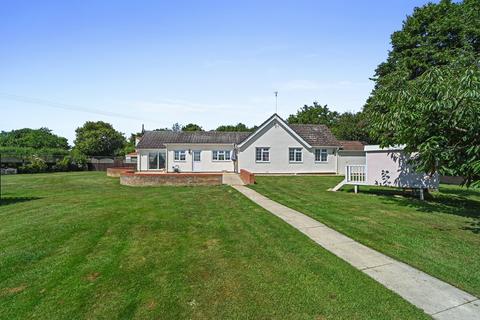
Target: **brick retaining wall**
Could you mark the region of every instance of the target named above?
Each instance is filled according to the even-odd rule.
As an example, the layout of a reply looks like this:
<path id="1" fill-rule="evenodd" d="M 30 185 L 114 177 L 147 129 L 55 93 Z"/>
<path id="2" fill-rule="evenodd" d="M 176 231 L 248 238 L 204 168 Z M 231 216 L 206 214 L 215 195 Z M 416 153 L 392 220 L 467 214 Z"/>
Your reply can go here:
<path id="1" fill-rule="evenodd" d="M 244 184 L 245 183 L 247 185 L 251 184 L 255 184 L 255 175 L 247 170 L 241 169 L 240 172 L 240 177 Z"/>
<path id="2" fill-rule="evenodd" d="M 129 172 L 133 172 L 133 168 L 129 167 L 114 167 L 110 168 L 107 168 L 107 176 L 112 177 L 120 177 L 122 173 Z"/>
<path id="3" fill-rule="evenodd" d="M 131 186 L 156 186 L 160 185 L 179 186 L 208 185 L 222 185 L 222 174 L 213 173 L 205 174 L 194 173 L 196 174 L 181 173 L 148 174 L 136 174 L 130 171 L 131 172 L 125 172 L 120 175 L 120 184 Z"/>

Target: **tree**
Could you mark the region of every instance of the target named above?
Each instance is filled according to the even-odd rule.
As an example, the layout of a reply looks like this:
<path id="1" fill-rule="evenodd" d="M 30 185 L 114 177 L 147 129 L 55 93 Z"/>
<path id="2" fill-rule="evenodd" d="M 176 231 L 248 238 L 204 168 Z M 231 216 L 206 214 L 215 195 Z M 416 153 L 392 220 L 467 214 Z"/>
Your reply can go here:
<path id="1" fill-rule="evenodd" d="M 250 128 L 246 126 L 246 125 L 242 123 L 239 123 L 235 125 L 222 125 L 217 128 L 216 131 L 233 132 L 246 132 L 253 131 L 253 128 Z"/>
<path id="2" fill-rule="evenodd" d="M 443 0 L 437 4 L 431 3 L 419 8 L 415 8 L 413 14 L 404 21 L 402 30 L 393 33 L 391 37 L 392 48 L 386 61 L 377 67 L 375 74 L 377 85 L 381 85 L 381 79 L 389 74 L 403 72 L 402 77 L 411 81 L 433 67 L 447 65 L 461 57 L 466 57 L 470 60 L 478 56 L 480 49 L 480 0 L 468 0 L 458 3 L 453 3 L 449 0 Z"/>
<path id="3" fill-rule="evenodd" d="M 467 0 L 459 3 L 448 1 L 442 1 L 438 4 L 428 4 L 420 8 L 416 8 L 412 16 L 407 17 L 402 30 L 392 34 L 392 49 L 386 62 L 380 64 L 376 71 L 375 88 L 364 109 L 371 120 L 371 132 L 383 145 L 406 144 L 405 151 L 417 154 L 412 163 L 417 169 L 431 173 L 438 171 L 444 174 L 465 176 L 465 185 L 480 186 L 480 77 L 480 0 Z"/>
<path id="4" fill-rule="evenodd" d="M 202 127 L 198 125 L 193 123 L 189 123 L 188 125 L 182 126 L 181 131 L 203 131 Z"/>
<path id="5" fill-rule="evenodd" d="M 109 156 L 118 155 L 126 143 L 126 140 L 122 133 L 115 130 L 111 124 L 101 121 L 96 122 L 88 121 L 81 127 L 76 129 L 75 149 L 79 151 L 79 152 L 88 156 Z"/>
<path id="6" fill-rule="evenodd" d="M 332 125 L 330 129 L 337 139 L 342 140 L 353 140 L 365 142 L 370 143 L 374 143 L 373 139 L 371 138 L 367 128 L 368 122 L 364 113 L 360 112 L 355 113 L 351 112 L 345 112 L 340 114 L 336 122 Z"/>
<path id="7" fill-rule="evenodd" d="M 419 153 L 413 163 L 419 170 L 432 173 L 438 170 L 443 174 L 464 176 L 466 185 L 480 186 L 480 68 L 477 64 L 466 68 L 461 68 L 454 66 L 435 67 L 414 80 L 391 78 L 391 85 L 383 85 L 376 93 L 375 105 L 371 112 L 373 121 L 372 128 L 383 146 L 406 143 L 405 151 Z"/>
<path id="8" fill-rule="evenodd" d="M 330 110 L 327 105 L 323 106 L 314 101 L 313 106 L 305 105 L 303 108 L 299 109 L 295 115 L 290 115 L 287 120 L 289 123 L 312 124 L 322 124 L 328 126 L 337 139 L 342 140 L 357 140 L 372 143 L 374 142 L 369 133 L 368 119 L 363 112 L 354 113 L 350 112 L 339 113 L 335 111 Z"/>
<path id="9" fill-rule="evenodd" d="M 53 134 L 51 130 L 47 128 L 33 129 L 25 128 L 23 129 L 13 130 L 9 132 L 4 131 L 0 132 L 0 147 L 15 147 L 41 149 L 46 148 L 68 150 L 69 148 L 68 141 L 66 138 Z"/>
<path id="10" fill-rule="evenodd" d="M 287 118 L 287 122 L 293 124 L 297 123 L 304 124 L 322 124 L 326 125 L 330 127 L 338 120 L 339 114 L 338 112 L 329 110 L 328 106 L 326 105 L 323 106 L 317 102 L 313 102 L 313 106 L 304 105 L 295 115 L 291 115 Z"/>
<path id="11" fill-rule="evenodd" d="M 174 123 L 172 126 L 171 131 L 175 132 L 179 132 L 182 131 L 182 126 L 178 123 Z M 164 130 L 160 130 L 158 131 L 162 131 Z"/>

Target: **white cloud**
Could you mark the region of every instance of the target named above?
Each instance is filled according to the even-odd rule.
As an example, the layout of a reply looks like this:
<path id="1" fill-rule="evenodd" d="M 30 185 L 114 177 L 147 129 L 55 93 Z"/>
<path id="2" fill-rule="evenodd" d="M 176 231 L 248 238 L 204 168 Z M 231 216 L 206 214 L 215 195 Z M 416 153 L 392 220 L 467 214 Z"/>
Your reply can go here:
<path id="1" fill-rule="evenodd" d="M 328 82 L 322 82 L 310 80 L 291 80 L 281 84 L 277 86 L 280 91 L 285 91 L 289 92 L 294 91 L 309 91 L 316 90 L 339 89 L 348 89 L 362 87 L 366 87 L 372 85 L 368 82 L 354 82 L 347 80 L 336 81 Z"/>

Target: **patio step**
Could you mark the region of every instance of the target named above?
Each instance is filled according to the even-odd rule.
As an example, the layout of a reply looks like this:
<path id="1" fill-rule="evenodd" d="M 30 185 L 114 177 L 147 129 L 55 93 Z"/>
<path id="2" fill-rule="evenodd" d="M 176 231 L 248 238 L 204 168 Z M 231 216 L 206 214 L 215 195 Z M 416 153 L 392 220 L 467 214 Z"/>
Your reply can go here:
<path id="1" fill-rule="evenodd" d="M 343 180 L 333 188 L 331 189 L 328 190 L 331 191 L 335 192 L 339 190 L 341 188 L 346 184 L 346 179 Z"/>
<path id="2" fill-rule="evenodd" d="M 241 179 L 239 174 L 235 173 L 223 173 L 223 176 L 222 183 L 225 184 L 233 186 L 236 185 L 245 185 Z"/>

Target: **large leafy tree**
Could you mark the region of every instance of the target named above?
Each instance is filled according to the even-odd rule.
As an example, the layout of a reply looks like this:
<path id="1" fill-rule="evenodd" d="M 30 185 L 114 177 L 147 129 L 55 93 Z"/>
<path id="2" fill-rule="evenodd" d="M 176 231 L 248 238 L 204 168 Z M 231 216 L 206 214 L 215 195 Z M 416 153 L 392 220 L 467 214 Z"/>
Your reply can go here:
<path id="1" fill-rule="evenodd" d="M 448 1 L 442 1 L 438 4 L 429 4 L 415 10 L 406 20 L 401 31 L 395 32 L 392 36 L 392 49 L 386 62 L 380 64 L 376 71 L 375 88 L 365 108 L 372 122 L 372 133 L 383 145 L 406 144 L 406 150 L 417 155 L 413 162 L 417 169 L 432 173 L 436 171 L 446 174 L 464 176 L 466 185 L 480 185 L 480 18 L 480 0 L 467 0 L 459 3 Z"/>
<path id="2" fill-rule="evenodd" d="M 340 114 L 338 118 L 335 122 L 330 129 L 337 139 L 342 140 L 351 140 L 362 141 L 368 143 L 374 143 L 368 131 L 368 120 L 362 112 L 345 112 Z"/>
<path id="3" fill-rule="evenodd" d="M 295 124 L 295 123 L 306 124 L 323 124 L 328 126 L 332 126 L 338 120 L 339 114 L 338 112 L 330 110 L 327 105 L 322 105 L 317 102 L 313 102 L 312 106 L 305 105 L 300 109 L 299 109 L 295 115 L 291 115 L 287 118 L 287 122 Z"/>
<path id="4" fill-rule="evenodd" d="M 4 131 L 0 132 L 0 147 L 14 147 L 27 148 L 42 149 L 47 148 L 67 150 L 70 149 L 66 138 L 53 134 L 51 130 L 47 128 L 33 129 L 25 128 L 6 132 Z"/>
<path id="5" fill-rule="evenodd" d="M 368 120 L 362 112 L 352 113 L 354 112 L 348 112 L 340 113 L 330 110 L 327 105 L 322 105 L 315 101 L 311 106 L 306 105 L 298 110 L 296 114 L 292 115 L 287 118 L 288 123 L 309 124 L 320 124 L 327 125 L 338 139 L 343 140 L 357 140 L 370 143 L 374 142 L 369 135 Z"/>
<path id="6" fill-rule="evenodd" d="M 122 149 L 126 145 L 126 140 L 122 133 L 115 130 L 111 124 L 101 121 L 96 122 L 88 121 L 83 126 L 76 129 L 75 149 L 79 151 L 79 152 L 88 156 L 111 156 L 120 154 Z"/>

